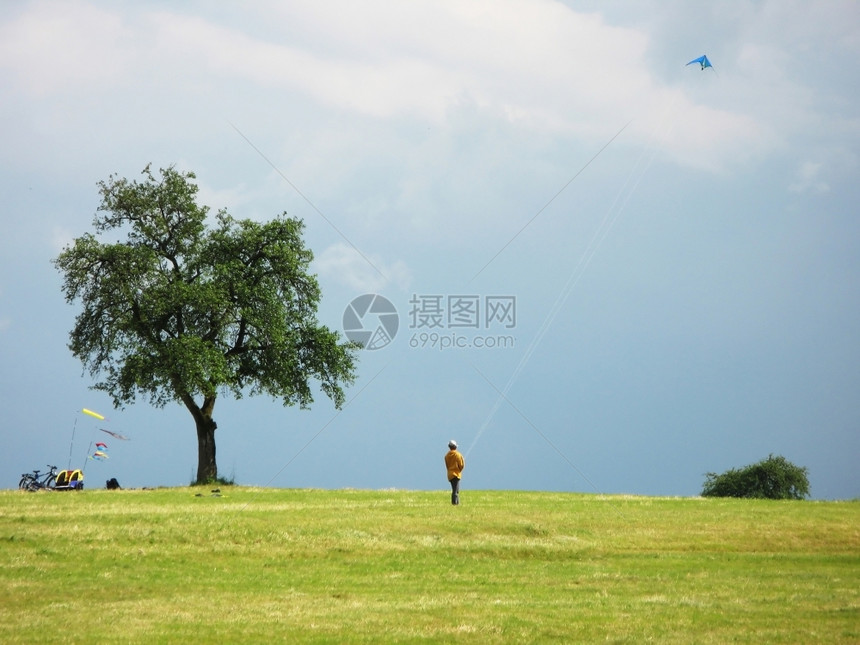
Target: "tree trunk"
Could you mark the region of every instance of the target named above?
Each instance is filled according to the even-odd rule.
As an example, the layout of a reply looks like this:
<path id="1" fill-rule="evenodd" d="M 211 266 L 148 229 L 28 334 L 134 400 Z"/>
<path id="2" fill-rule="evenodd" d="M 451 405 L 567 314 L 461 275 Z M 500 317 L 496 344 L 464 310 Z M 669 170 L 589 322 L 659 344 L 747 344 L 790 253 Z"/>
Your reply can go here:
<path id="1" fill-rule="evenodd" d="M 213 482 L 217 479 L 218 473 L 216 459 L 216 453 L 215 432 L 217 425 L 212 417 L 212 412 L 214 408 L 215 396 L 207 397 L 204 401 L 203 406 L 197 406 L 189 394 L 182 397 L 183 401 L 195 420 L 198 443 L 198 464 L 196 484 L 205 484 Z"/>
<path id="2" fill-rule="evenodd" d="M 198 443 L 198 460 L 197 479 L 196 483 L 203 484 L 216 481 L 218 475 L 216 458 L 215 430 L 217 427 L 216 423 L 210 417 L 196 420 Z"/>

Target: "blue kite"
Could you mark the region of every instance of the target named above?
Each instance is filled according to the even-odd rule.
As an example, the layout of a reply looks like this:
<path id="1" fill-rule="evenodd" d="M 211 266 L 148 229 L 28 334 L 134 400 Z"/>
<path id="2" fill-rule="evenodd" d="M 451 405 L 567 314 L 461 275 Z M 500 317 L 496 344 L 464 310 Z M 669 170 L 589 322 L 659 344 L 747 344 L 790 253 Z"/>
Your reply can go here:
<path id="1" fill-rule="evenodd" d="M 696 63 L 699 63 L 701 67 L 701 70 L 705 70 L 706 68 L 710 68 L 714 69 L 711 63 L 705 54 L 685 64 L 688 65 Z"/>

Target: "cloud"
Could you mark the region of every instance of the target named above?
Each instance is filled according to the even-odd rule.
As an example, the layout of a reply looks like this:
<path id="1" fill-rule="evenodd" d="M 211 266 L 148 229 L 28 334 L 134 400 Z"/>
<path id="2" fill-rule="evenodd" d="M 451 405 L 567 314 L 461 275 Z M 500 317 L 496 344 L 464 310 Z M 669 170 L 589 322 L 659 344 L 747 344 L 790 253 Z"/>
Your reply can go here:
<path id="1" fill-rule="evenodd" d="M 11 318 L 5 315 L 0 314 L 0 333 L 5 332 L 10 327 L 12 323 Z M 4 294 L 3 295 L 2 287 L 0 287 L 0 300 Z"/>
<path id="2" fill-rule="evenodd" d="M 249 193 L 248 187 L 243 183 L 227 188 L 217 188 L 206 182 L 202 181 L 198 178 L 194 180 L 198 187 L 197 202 L 209 208 L 209 216 L 213 217 L 220 209 L 225 209 L 232 214 L 253 199 L 253 195 Z"/>
<path id="3" fill-rule="evenodd" d="M 446 128 L 466 105 L 479 120 L 538 135 L 604 141 L 632 119 L 625 138 L 658 146 L 679 163 L 719 170 L 779 145 L 770 125 L 774 113 L 760 114 L 750 102 L 731 105 L 712 100 L 713 78 L 696 77 L 692 69 L 683 70 L 668 84 L 652 73 L 649 61 L 657 44 L 644 28 L 610 25 L 599 14 L 579 12 L 552 0 L 419 1 L 401 4 L 375 0 L 360 3 L 334 0 L 327 2 L 259 3 L 217 13 L 192 15 L 181 10 L 139 9 L 133 14 L 112 13 L 113 5 L 81 2 L 33 4 L 0 31 L 0 57 L 24 91 L 37 95 L 76 94 L 82 99 L 77 110 L 100 95 L 123 109 L 145 131 L 153 128 L 154 113 L 188 130 L 200 128 L 201 119 L 189 120 L 188 111 L 207 113 L 217 104 L 222 110 L 272 102 L 305 103 L 338 114 L 377 120 L 410 119 Z M 69 100 L 69 114 L 51 114 L 78 129 L 87 125 Z M 763 46 L 749 43 L 740 57 L 762 56 Z M 780 65 L 785 55 L 774 49 L 766 58 Z M 155 130 L 152 135 L 170 142 L 170 133 Z M 706 91 L 691 84 L 693 78 L 706 84 Z M 195 107 L 177 110 L 178 103 Z"/>
<path id="4" fill-rule="evenodd" d="M 64 227 L 58 226 L 54 226 L 52 230 L 50 241 L 51 247 L 55 253 L 60 253 L 67 247 L 72 246 L 76 237 L 71 231 Z"/>
<path id="5" fill-rule="evenodd" d="M 745 156 L 744 152 L 772 143 L 766 128 L 750 115 L 693 100 L 662 84 L 648 72 L 649 38 L 643 30 L 607 25 L 598 14 L 578 13 L 550 0 L 506 0 L 490 2 L 417 2 L 402 7 L 388 3 L 293 3 L 277 10 L 281 21 L 291 25 L 289 38 L 256 39 L 236 26 L 219 25 L 203 18 L 161 12 L 153 17 L 160 55 L 209 74 L 237 79 L 256 87 L 293 91 L 328 109 L 377 119 L 412 118 L 443 126 L 462 105 L 475 106 L 482 117 L 541 134 L 606 139 L 627 121 L 637 122 L 630 132 L 649 142 L 656 141 L 681 162 L 712 168 Z M 658 133 L 670 108 L 673 131 L 671 137 Z"/>
<path id="6" fill-rule="evenodd" d="M 127 62 L 123 43 L 132 36 L 123 25 L 121 17 L 112 12 L 103 10 L 92 4 L 73 0 L 68 2 L 33 2 L 17 19 L 0 26 L 0 67 L 6 67 L 19 84 L 29 94 L 42 97 L 73 89 L 79 90 L 101 85 L 120 76 Z"/>
<path id="7" fill-rule="evenodd" d="M 808 161 L 801 164 L 796 172 L 795 179 L 789 186 L 789 191 L 797 193 L 809 193 L 822 194 L 828 192 L 830 189 L 829 185 L 821 179 L 822 163 Z"/>
<path id="8" fill-rule="evenodd" d="M 377 255 L 363 257 L 356 249 L 344 243 L 339 242 L 329 246 L 314 259 L 314 269 L 324 278 L 348 287 L 358 292 L 365 293 L 378 292 L 387 287 L 392 286 L 406 290 L 411 280 L 411 273 L 407 265 L 399 260 L 387 264 Z"/>

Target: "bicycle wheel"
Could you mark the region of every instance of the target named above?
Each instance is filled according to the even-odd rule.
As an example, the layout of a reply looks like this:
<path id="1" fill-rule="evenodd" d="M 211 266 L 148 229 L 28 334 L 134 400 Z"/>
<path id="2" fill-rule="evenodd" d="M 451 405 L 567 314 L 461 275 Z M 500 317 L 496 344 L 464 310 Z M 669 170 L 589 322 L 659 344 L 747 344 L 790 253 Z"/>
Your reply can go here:
<path id="1" fill-rule="evenodd" d="M 19 483 L 19 489 L 24 490 L 28 490 L 31 480 L 32 482 L 32 477 L 27 474 L 21 476 L 22 477 Z"/>

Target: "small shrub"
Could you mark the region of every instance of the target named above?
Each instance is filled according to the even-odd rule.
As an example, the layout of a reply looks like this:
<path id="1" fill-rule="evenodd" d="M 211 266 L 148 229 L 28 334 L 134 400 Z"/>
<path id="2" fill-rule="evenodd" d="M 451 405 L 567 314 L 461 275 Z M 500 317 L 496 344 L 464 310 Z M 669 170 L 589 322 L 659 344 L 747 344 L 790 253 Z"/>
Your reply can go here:
<path id="1" fill-rule="evenodd" d="M 808 468 L 795 466 L 783 457 L 770 455 L 767 459 L 740 469 L 731 469 L 719 475 L 711 472 L 707 473 L 702 493 L 703 497 L 724 497 L 774 499 L 803 499 L 809 495 Z"/>

